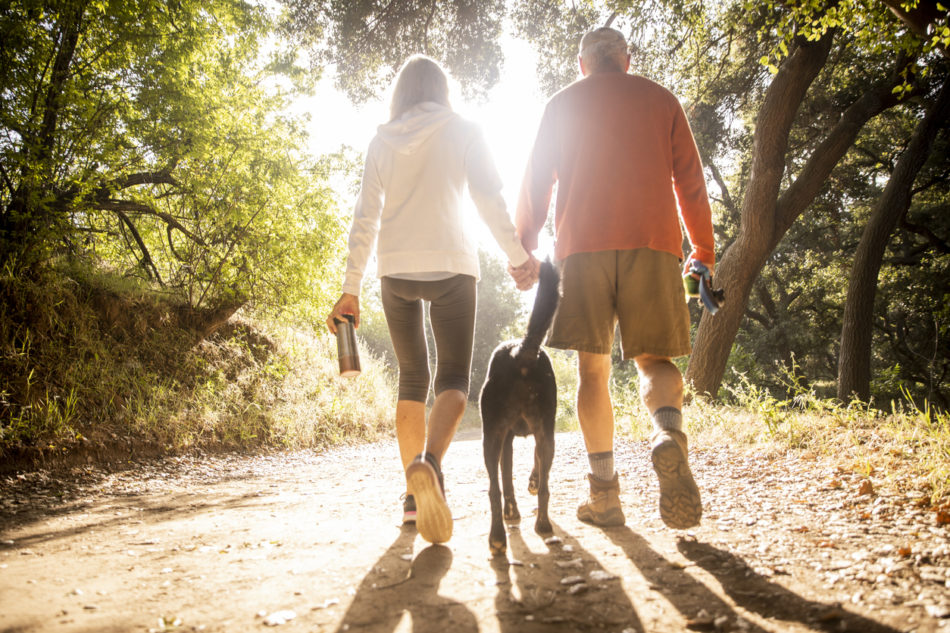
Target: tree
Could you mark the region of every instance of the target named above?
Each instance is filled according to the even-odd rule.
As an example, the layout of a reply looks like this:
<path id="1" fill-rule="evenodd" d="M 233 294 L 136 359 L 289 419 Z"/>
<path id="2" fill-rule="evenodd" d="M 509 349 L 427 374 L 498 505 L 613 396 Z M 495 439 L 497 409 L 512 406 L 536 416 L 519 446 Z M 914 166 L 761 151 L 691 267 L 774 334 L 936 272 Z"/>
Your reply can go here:
<path id="1" fill-rule="evenodd" d="M 838 375 L 838 397 L 844 401 L 855 396 L 866 401 L 870 398 L 872 321 L 877 282 L 885 251 L 894 231 L 910 207 L 914 182 L 929 155 L 939 130 L 950 117 L 950 79 L 945 78 L 934 100 L 917 126 L 907 147 L 901 155 L 882 194 L 876 203 L 858 246 L 849 278 L 847 299 L 843 319 Z"/>
<path id="2" fill-rule="evenodd" d="M 685 102 L 701 153 L 718 191 L 717 242 L 725 245 L 716 270 L 719 283 L 727 288 L 728 301 L 716 316 L 702 316 L 686 377 L 700 393 L 716 394 L 740 326 L 747 316 L 753 288 L 791 227 L 822 196 L 836 167 L 856 142 L 868 121 L 914 96 L 926 73 L 933 49 L 942 45 L 944 17 L 932 41 L 925 41 L 907 30 L 887 6 L 850 1 L 793 5 L 741 1 L 708 8 L 700 2 L 653 2 L 553 3 L 574 17 L 597 16 L 578 26 L 576 36 L 594 24 L 611 22 L 629 35 L 635 70 L 664 82 Z M 556 28 L 522 26 L 545 52 L 555 50 L 548 35 L 563 30 L 563 24 Z"/>
<path id="3" fill-rule="evenodd" d="M 714 317 L 704 314 L 696 339 L 696 350 L 690 362 L 686 377 L 700 393 L 715 394 L 722 379 L 729 352 L 747 305 L 754 281 L 766 263 L 768 257 L 791 226 L 816 198 L 835 166 L 853 144 L 866 121 L 900 102 L 893 89 L 902 85 L 902 76 L 907 73 L 908 60 L 899 54 L 890 69 L 867 81 L 865 89 L 847 102 L 839 120 L 809 142 L 810 154 L 801 155 L 797 164 L 789 161 L 789 139 L 799 110 L 805 102 L 812 84 L 829 62 L 832 45 L 838 40 L 838 51 L 849 52 L 847 47 L 856 45 L 854 41 L 832 27 L 823 29 L 800 29 L 765 93 L 757 114 L 751 157 L 751 165 L 741 207 L 739 231 L 735 241 L 725 251 L 717 267 L 717 276 L 730 293 L 729 303 Z M 882 16 L 876 13 L 873 23 L 880 24 Z"/>
<path id="4" fill-rule="evenodd" d="M 170 4 L 138 0 L 115 2 L 25 0 L 7 4 L 0 14 L 0 28 L 5 44 L 0 53 L 0 83 L 5 86 L 0 103 L 0 261 L 25 267 L 43 265 L 60 256 L 99 262 L 122 273 L 140 276 L 183 297 L 193 306 L 239 305 L 247 299 L 272 305 L 310 293 L 311 282 L 338 247 L 332 195 L 323 182 L 327 165 L 307 160 L 301 149 L 301 123 L 281 114 L 288 96 L 305 77 L 289 61 L 293 52 L 280 49 L 264 57 L 261 45 L 275 25 L 265 9 L 237 0 L 183 1 Z"/>
<path id="5" fill-rule="evenodd" d="M 498 41 L 505 10 L 504 0 L 281 0 L 288 10 L 285 33 L 311 48 L 313 67 L 334 66 L 337 86 L 356 102 L 364 102 L 379 95 L 391 81 L 396 71 L 411 54 L 422 53 L 439 60 L 461 84 L 467 97 L 482 94 L 497 82 L 503 57 Z"/>

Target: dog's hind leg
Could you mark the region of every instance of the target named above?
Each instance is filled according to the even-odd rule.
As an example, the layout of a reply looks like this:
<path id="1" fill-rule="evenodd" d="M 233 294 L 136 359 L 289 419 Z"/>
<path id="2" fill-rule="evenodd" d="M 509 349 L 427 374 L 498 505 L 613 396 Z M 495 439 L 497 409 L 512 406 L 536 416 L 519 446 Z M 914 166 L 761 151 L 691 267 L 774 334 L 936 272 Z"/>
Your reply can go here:
<path id="1" fill-rule="evenodd" d="M 536 430 L 535 435 L 536 444 L 535 449 L 535 456 L 538 467 L 538 511 L 535 526 L 535 531 L 540 534 L 547 534 L 553 531 L 549 518 L 548 509 L 550 493 L 549 488 L 549 477 L 554 455 L 554 433 L 546 430 Z"/>
<path id="2" fill-rule="evenodd" d="M 530 495 L 538 495 L 539 464 L 536 452 L 535 457 L 534 465 L 529 477 L 528 486 L 528 491 Z"/>
<path id="3" fill-rule="evenodd" d="M 483 441 L 483 452 L 490 483 L 489 490 L 489 496 L 491 512 L 491 527 L 489 535 L 489 545 L 492 555 L 505 555 L 507 544 L 506 533 L 503 520 L 501 493 L 499 482 L 499 460 L 501 455 L 503 438 L 498 437 L 498 433 L 490 433 L 486 432 Z M 486 429 L 490 427 L 486 424 Z"/>
<path id="4" fill-rule="evenodd" d="M 514 433 L 509 431 L 506 436 L 502 446 L 501 466 L 502 488 L 504 496 L 504 519 L 510 521 L 517 521 L 521 518 L 515 497 L 513 482 L 513 443 Z"/>

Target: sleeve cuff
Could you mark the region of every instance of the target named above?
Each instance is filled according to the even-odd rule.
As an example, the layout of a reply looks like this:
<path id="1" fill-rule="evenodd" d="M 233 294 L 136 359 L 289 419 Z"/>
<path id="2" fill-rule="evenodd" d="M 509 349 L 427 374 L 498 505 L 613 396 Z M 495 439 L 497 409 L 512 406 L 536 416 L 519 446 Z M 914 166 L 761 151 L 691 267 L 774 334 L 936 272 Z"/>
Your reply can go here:
<path id="1" fill-rule="evenodd" d="M 362 277 L 363 276 L 351 273 L 348 273 L 345 278 L 342 288 L 343 293 L 351 294 L 356 296 L 360 296 Z"/>
<path id="2" fill-rule="evenodd" d="M 708 267 L 711 268 L 715 265 L 716 260 L 714 251 L 696 247 L 692 251 L 686 260 L 695 259 L 701 262 Z"/>

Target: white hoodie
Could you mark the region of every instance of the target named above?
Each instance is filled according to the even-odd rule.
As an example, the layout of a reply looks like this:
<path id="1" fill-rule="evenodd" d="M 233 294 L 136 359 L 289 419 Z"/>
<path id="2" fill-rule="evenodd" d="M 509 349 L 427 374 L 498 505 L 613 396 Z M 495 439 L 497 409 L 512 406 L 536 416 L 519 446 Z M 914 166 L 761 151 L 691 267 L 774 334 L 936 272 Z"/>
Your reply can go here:
<path id="1" fill-rule="evenodd" d="M 522 265 L 529 257 L 517 237 L 501 193 L 502 184 L 486 144 L 477 126 L 440 104 L 426 102 L 416 105 L 397 120 L 380 126 L 368 149 L 361 187 L 349 237 L 349 254 L 342 292 L 358 295 L 366 266 L 378 236 L 377 257 L 377 276 L 408 275 L 435 272 L 479 276 L 476 241 L 464 233 L 461 199 L 466 181 L 479 214 L 512 265 Z"/>

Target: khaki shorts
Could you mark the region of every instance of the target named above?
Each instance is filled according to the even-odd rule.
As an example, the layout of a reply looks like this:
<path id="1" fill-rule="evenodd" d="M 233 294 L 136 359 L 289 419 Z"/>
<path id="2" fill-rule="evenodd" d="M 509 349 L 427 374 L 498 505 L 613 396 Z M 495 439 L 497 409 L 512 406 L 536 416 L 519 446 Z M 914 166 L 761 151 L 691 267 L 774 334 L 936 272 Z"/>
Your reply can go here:
<path id="1" fill-rule="evenodd" d="M 671 253 L 642 248 L 633 250 L 614 250 L 570 255 L 560 263 L 562 296 L 547 343 L 550 347 L 602 354 L 611 353 L 615 326 L 619 323 L 623 359 L 629 359 L 645 353 L 665 357 L 683 356 L 690 352 L 689 314 L 682 284 L 679 259 Z"/>

